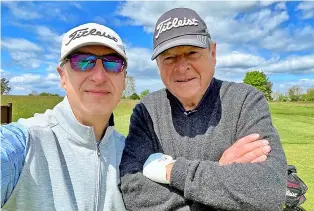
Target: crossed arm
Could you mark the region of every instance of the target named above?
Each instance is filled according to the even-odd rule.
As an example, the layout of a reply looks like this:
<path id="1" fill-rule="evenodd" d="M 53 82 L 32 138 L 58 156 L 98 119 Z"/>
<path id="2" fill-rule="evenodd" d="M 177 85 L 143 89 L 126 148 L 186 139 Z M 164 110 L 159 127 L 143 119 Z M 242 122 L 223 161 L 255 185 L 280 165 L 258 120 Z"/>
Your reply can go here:
<path id="1" fill-rule="evenodd" d="M 139 106 L 135 108 L 131 118 L 130 133 L 126 140 L 126 145 L 120 167 L 121 175 L 121 188 L 127 209 L 132 210 L 191 210 L 195 202 L 214 209 L 252 211 L 280 210 L 285 200 L 286 178 L 286 160 L 276 131 L 272 125 L 267 103 L 261 95 L 255 95 L 250 103 L 244 106 L 242 115 L 239 120 L 237 134 L 240 139 L 224 152 L 219 162 L 195 160 L 188 160 L 182 157 L 176 159 L 175 163 L 168 170 L 168 180 L 170 177 L 170 184 L 166 185 L 154 182 L 142 175 L 143 165 L 150 154 L 162 151 L 158 145 L 157 136 L 148 132 L 153 130 L 151 124 L 143 124 L 148 118 Z M 258 132 L 261 137 L 244 136 Z M 266 139 L 273 151 L 269 152 L 268 143 L 262 143 Z M 264 110 L 254 109 L 258 106 Z"/>

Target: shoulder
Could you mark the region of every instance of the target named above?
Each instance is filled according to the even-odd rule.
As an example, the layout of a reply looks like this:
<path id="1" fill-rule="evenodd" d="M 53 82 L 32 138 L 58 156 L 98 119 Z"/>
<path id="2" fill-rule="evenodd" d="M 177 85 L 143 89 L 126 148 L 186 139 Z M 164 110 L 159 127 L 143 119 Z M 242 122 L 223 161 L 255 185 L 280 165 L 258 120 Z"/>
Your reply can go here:
<path id="1" fill-rule="evenodd" d="M 259 98 L 264 96 L 263 93 L 254 87 L 243 83 L 232 82 L 228 81 L 223 81 L 216 79 L 218 85 L 219 84 L 221 86 L 220 91 L 220 97 L 228 102 L 229 100 L 237 102 L 238 101 L 244 101 L 248 98 L 256 96 L 259 97 Z"/>
<path id="2" fill-rule="evenodd" d="M 46 113 L 38 114 L 39 113 L 34 114 L 34 116 L 30 118 L 22 118 L 17 121 L 18 124 L 22 125 L 29 130 L 40 129 L 48 128 L 49 127 L 53 124 L 56 124 L 54 119 L 52 110 L 49 109 L 44 112 Z"/>
<path id="3" fill-rule="evenodd" d="M 27 140 L 28 138 L 28 132 L 26 128 L 23 125 L 16 122 L 14 122 L 9 124 L 1 126 L 1 140 L 6 139 L 10 140 L 9 141 L 13 139 L 20 139 Z"/>
<path id="4" fill-rule="evenodd" d="M 147 95 L 140 100 L 140 103 L 143 103 L 144 105 L 149 104 L 153 104 L 158 102 L 162 99 L 166 98 L 167 95 L 165 87 L 164 89 L 161 89 L 157 91 L 155 91 Z"/>

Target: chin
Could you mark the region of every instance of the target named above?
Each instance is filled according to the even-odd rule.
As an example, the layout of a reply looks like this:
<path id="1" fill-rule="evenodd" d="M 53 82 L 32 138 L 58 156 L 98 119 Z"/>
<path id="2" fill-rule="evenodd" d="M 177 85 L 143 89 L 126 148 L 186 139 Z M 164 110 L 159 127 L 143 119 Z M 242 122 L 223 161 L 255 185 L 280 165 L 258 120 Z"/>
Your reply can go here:
<path id="1" fill-rule="evenodd" d="M 98 117 L 107 115 L 112 113 L 113 111 L 108 109 L 104 110 L 104 108 L 100 108 L 102 109 L 95 109 L 89 110 L 86 112 L 90 115 L 94 116 L 98 116 Z"/>
<path id="2" fill-rule="evenodd" d="M 113 105 L 109 105 L 108 103 L 93 103 L 91 104 L 85 105 L 85 110 L 87 114 L 87 115 L 100 116 L 111 114 L 113 111 Z"/>
<path id="3" fill-rule="evenodd" d="M 186 88 L 177 89 L 173 90 L 175 91 L 173 92 L 170 90 L 174 95 L 180 98 L 185 99 L 193 98 L 198 95 L 200 94 L 200 89 L 196 89 L 191 87 L 190 88 L 186 87 Z"/>

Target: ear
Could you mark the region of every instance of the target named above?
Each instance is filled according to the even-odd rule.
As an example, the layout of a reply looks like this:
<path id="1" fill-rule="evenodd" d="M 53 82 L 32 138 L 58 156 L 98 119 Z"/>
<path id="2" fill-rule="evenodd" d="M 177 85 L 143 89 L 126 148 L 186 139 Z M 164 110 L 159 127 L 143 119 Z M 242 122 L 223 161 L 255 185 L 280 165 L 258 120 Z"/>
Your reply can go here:
<path id="1" fill-rule="evenodd" d="M 158 71 L 159 76 L 160 75 L 159 62 L 159 57 L 156 58 L 156 62 L 158 69 L 157 67 Z"/>
<path id="2" fill-rule="evenodd" d="M 59 73 L 60 80 L 60 84 L 63 89 L 66 89 L 66 82 L 65 84 L 66 79 L 66 75 L 65 70 L 61 70 L 63 69 L 59 66 L 57 68 L 58 75 Z"/>
<path id="3" fill-rule="evenodd" d="M 215 66 L 216 64 L 216 42 L 213 42 L 211 46 L 211 53 L 210 51 L 211 57 L 213 57 L 214 63 Z"/>

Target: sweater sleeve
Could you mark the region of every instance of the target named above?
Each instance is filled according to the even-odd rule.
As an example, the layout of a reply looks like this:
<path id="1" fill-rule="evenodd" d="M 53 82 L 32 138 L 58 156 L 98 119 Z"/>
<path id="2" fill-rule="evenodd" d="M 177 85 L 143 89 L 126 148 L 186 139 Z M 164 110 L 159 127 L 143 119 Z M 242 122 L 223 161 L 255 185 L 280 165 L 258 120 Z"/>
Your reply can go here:
<path id="1" fill-rule="evenodd" d="M 287 165 L 285 155 L 281 145 L 279 136 L 276 130 L 273 126 L 267 102 L 264 97 L 263 94 L 254 90 L 248 93 L 242 105 L 241 113 L 237 125 L 237 139 L 253 133 L 259 133 L 262 138 L 268 140 L 272 149 L 266 161 L 261 163 L 237 163 L 225 166 L 221 166 L 216 162 L 209 161 L 189 160 L 181 157 L 176 160 L 171 173 L 170 182 L 170 186 L 184 192 L 186 199 L 192 200 L 218 209 L 238 211 L 272 211 L 281 210 L 285 201 L 286 181 L 286 173 Z"/>
<path id="2" fill-rule="evenodd" d="M 159 144 L 158 139 L 154 131 L 152 122 L 147 110 L 144 105 L 140 103 L 135 107 L 131 116 L 129 132 L 128 136 L 127 136 L 120 166 L 121 184 L 120 184 L 124 202 L 127 210 L 152 210 L 156 211 L 161 210 L 165 211 L 168 210 L 190 210 L 186 200 L 183 196 L 183 193 L 172 187 L 154 182 L 145 177 L 142 173 L 144 163 L 150 154 L 162 151 L 161 146 Z"/>
<path id="3" fill-rule="evenodd" d="M 8 199 L 13 191 L 17 183 L 24 164 L 27 149 L 28 133 L 26 129 L 21 125 L 17 123 L 10 123 L 12 124 L 5 125 L 0 127 L 1 143 L 1 208 L 5 204 Z"/>

